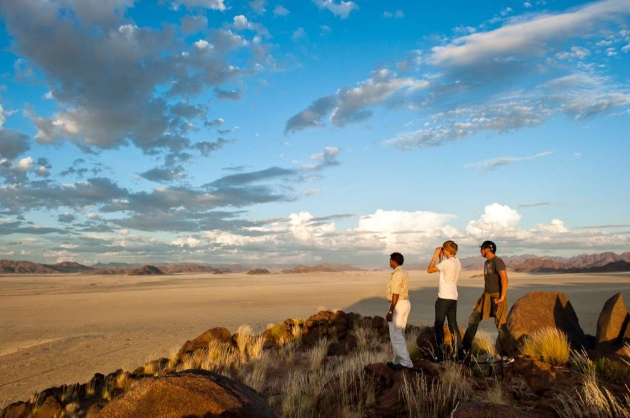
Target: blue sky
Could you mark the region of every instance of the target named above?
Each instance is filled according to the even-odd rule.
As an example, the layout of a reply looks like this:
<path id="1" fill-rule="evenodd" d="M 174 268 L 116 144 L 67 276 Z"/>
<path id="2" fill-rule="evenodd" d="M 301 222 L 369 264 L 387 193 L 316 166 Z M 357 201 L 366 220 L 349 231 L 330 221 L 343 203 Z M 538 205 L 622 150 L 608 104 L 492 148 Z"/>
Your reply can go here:
<path id="1" fill-rule="evenodd" d="M 630 122 L 630 4 L 627 0 L 466 2 L 462 1 L 188 0 L 150 2 L 127 0 L 27 0 L 0 2 L 0 258 L 47 262 L 74 261 L 88 265 L 100 262 L 316 263 L 337 262 L 376 266 L 397 250 L 413 261 L 425 261 L 434 247 L 449 238 L 459 243 L 461 256 L 476 255 L 478 243 L 489 238 L 498 243 L 499 253 L 562 256 L 630 249 L 627 174 Z"/>

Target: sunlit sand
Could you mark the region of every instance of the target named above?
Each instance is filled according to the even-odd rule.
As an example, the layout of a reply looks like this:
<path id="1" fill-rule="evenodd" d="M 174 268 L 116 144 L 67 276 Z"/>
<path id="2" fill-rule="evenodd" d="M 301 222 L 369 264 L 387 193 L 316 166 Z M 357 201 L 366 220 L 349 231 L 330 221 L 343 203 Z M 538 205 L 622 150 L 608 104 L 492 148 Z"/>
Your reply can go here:
<path id="1" fill-rule="evenodd" d="M 17 275 L 0 277 L 0 405 L 27 398 L 35 391 L 66 383 L 85 382 L 95 373 L 109 373 L 119 368 L 132 370 L 151 359 L 168 356 L 187 340 L 194 338 L 209 328 L 223 326 L 234 332 L 239 325 L 248 324 L 257 332 L 264 330 L 268 324 L 291 318 L 306 318 L 321 309 L 339 309 L 364 315 L 384 315 L 388 305 L 384 297 L 384 290 L 390 271 L 385 270 L 378 272 L 361 272 L 250 276 L 245 274 L 142 276 Z M 586 333 L 595 334 L 597 318 L 605 301 L 615 293 L 622 292 L 627 305 L 630 300 L 630 273 L 550 275 L 510 273 L 510 304 L 530 290 L 561 291 L 567 294 L 578 315 L 582 327 Z M 437 293 L 437 276 L 418 271 L 412 271 L 410 324 L 429 325 L 433 322 L 433 307 Z M 460 282 L 459 291 L 458 322 L 465 329 L 470 310 L 483 285 L 479 272 L 465 271 Z M 485 321 L 481 329 L 493 331 L 492 321 Z"/>

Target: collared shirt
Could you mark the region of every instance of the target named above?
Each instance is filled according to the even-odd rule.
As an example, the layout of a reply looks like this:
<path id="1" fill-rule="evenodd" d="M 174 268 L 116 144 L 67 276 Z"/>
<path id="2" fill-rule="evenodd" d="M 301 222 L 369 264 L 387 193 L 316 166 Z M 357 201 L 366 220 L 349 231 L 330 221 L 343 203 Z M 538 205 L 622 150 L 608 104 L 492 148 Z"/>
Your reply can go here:
<path id="1" fill-rule="evenodd" d="M 388 301 L 392 301 L 393 294 L 398 294 L 400 300 L 408 299 L 409 297 L 408 291 L 409 285 L 409 276 L 405 269 L 401 266 L 397 266 L 392 273 L 387 285 L 387 291 L 386 295 Z"/>

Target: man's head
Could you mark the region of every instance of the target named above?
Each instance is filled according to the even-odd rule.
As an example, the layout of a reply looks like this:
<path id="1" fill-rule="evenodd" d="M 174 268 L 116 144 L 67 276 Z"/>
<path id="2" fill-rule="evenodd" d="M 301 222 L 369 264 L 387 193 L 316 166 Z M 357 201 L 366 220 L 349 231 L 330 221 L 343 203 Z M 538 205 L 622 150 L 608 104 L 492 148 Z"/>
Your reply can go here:
<path id="1" fill-rule="evenodd" d="M 445 254 L 446 255 L 452 257 L 456 255 L 458 250 L 458 246 L 454 241 L 450 240 L 449 240 L 445 242 L 444 242 L 442 247 Z"/>
<path id="2" fill-rule="evenodd" d="M 402 266 L 404 263 L 404 258 L 402 254 L 397 252 L 395 252 L 390 255 L 390 265 L 393 269 L 394 268 L 398 266 Z M 394 263 L 397 265 L 392 265 L 392 263 Z"/>
<path id="3" fill-rule="evenodd" d="M 490 255 L 492 258 L 496 252 L 496 244 L 493 242 L 488 240 L 483 242 L 480 246 L 481 257 L 489 258 L 486 256 Z"/>

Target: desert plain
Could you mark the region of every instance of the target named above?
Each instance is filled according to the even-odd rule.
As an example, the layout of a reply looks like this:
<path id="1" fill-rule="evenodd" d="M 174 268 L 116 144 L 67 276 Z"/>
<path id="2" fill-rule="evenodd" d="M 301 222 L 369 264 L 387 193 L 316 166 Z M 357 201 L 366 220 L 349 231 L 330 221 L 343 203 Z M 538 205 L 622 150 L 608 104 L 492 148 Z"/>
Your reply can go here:
<path id="1" fill-rule="evenodd" d="M 131 371 L 150 360 L 171 355 L 185 343 L 212 327 L 227 327 L 233 334 L 240 325 L 250 325 L 255 332 L 261 332 L 269 325 L 290 318 L 307 318 L 322 309 L 338 309 L 368 316 L 385 315 L 388 305 L 383 294 L 390 272 L 385 269 L 381 271 L 330 273 L 254 275 L 240 274 L 186 274 L 155 276 L 85 275 L 0 275 L 0 408 L 16 400 L 27 400 L 32 393 L 49 387 L 87 381 L 96 373 L 110 373 L 120 368 Z M 511 273 L 508 297 L 511 304 L 529 291 L 559 291 L 567 294 L 586 333 L 595 335 L 598 316 L 606 300 L 620 291 L 626 302 L 630 301 L 630 272 L 622 273 L 556 274 Z M 432 325 L 437 294 L 437 276 L 421 271 L 411 271 L 410 296 L 412 307 L 409 323 L 416 325 Z M 484 286 L 481 271 L 463 271 L 459 286 L 458 323 L 465 329 L 472 305 Z M 492 321 L 484 321 L 480 329 L 496 336 Z"/>

